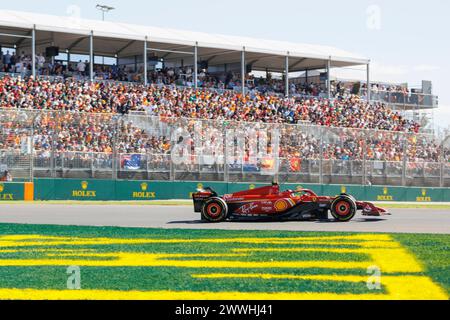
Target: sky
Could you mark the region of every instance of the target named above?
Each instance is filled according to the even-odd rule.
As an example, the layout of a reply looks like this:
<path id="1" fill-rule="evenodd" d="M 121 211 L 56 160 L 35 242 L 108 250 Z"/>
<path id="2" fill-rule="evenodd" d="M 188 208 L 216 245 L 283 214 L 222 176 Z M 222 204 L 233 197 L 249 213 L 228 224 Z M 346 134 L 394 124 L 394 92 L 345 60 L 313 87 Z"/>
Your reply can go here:
<path id="1" fill-rule="evenodd" d="M 106 15 L 106 20 L 121 22 L 223 34 L 333 46 L 371 59 L 371 77 L 373 81 L 401 83 L 407 82 L 411 86 L 420 86 L 422 80 L 432 80 L 434 93 L 439 96 L 439 108 L 435 113 L 435 123 L 441 127 L 450 126 L 450 92 L 448 76 L 450 72 L 450 43 L 448 36 L 450 29 L 450 0 L 429 0 L 425 1 L 411 0 L 343 0 L 337 1 L 327 0 L 229 0 L 225 1 L 199 0 L 144 1 L 132 0 L 61 0 L 57 1 L 39 0 L 20 0 L 19 2 L 9 1 L 2 1 L 0 9 L 4 9 L 61 15 L 70 15 L 76 10 L 82 18 L 93 19 L 101 19 L 101 13 L 94 8 L 97 3 L 109 5 L 117 8 Z M 365 71 L 352 69 L 341 71 L 342 76 L 365 79 Z M 338 71 L 334 71 L 337 76 L 341 75 Z"/>

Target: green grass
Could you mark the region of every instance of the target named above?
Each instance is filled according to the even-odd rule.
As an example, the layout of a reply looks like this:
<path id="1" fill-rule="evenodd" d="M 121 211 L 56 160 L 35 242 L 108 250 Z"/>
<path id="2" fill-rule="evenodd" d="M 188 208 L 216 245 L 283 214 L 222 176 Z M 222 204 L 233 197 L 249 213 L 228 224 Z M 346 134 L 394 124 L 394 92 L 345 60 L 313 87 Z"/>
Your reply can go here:
<path id="1" fill-rule="evenodd" d="M 393 237 L 412 252 L 425 266 L 428 274 L 437 282 L 446 288 L 447 292 L 450 292 L 450 235 L 419 235 L 395 234 Z"/>
<path id="2" fill-rule="evenodd" d="M 366 270 L 357 268 L 341 269 L 325 269 L 315 268 L 305 269 L 285 268 L 220 270 L 198 267 L 133 267 L 82 266 L 82 289 L 131 290 L 140 290 L 144 291 L 161 290 L 266 292 L 328 292 L 362 294 L 370 292 L 364 283 L 357 283 L 309 280 L 290 280 L 286 279 L 264 280 L 252 278 L 193 279 L 192 274 L 223 273 L 268 273 L 272 274 L 313 275 L 326 274 L 367 276 Z M 322 232 L 252 231 L 154 229 L 105 227 L 88 227 L 0 224 L 0 237 L 8 235 L 32 235 L 85 238 L 144 239 L 179 239 L 256 238 L 318 237 L 342 235 L 352 235 L 352 233 Z M 77 250 L 90 250 L 96 253 L 112 253 L 123 252 L 140 253 L 229 254 L 232 249 L 281 248 L 289 249 L 300 246 L 292 243 L 263 243 L 253 244 L 236 241 L 228 244 L 220 243 L 176 243 L 124 244 L 107 244 L 96 243 L 87 245 L 69 244 L 17 247 L 0 247 L 0 249 L 18 249 L 18 252 L 0 252 L 0 259 L 44 259 L 47 253 L 35 249 L 49 249 L 52 253 L 64 250 L 76 250 L 71 258 L 90 259 L 94 258 L 80 256 Z M 407 248 L 425 266 L 425 274 L 438 283 L 450 293 L 450 281 L 449 277 L 450 263 L 450 235 L 430 235 L 396 234 L 393 238 Z M 0 288 L 66 289 L 67 276 L 65 266 L 3 266 L 0 260 Z M 305 252 L 285 251 L 280 253 L 266 252 L 252 252 L 246 257 L 185 258 L 169 258 L 169 260 L 200 260 L 211 259 L 223 261 L 228 260 L 263 262 L 272 261 L 366 261 L 369 255 L 362 253 Z M 312 243 L 301 245 L 306 248 L 356 248 L 357 244 L 347 244 L 343 241 L 335 241 L 325 245 Z M 115 259 L 102 257 L 98 260 Z M 385 287 L 379 293 L 385 293 Z"/>

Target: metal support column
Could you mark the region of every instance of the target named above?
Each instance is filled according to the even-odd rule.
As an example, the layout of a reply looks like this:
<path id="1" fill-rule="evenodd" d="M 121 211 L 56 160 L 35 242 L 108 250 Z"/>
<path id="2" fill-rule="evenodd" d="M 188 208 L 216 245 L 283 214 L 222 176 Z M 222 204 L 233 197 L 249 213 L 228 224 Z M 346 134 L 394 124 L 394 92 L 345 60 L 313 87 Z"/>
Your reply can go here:
<path id="1" fill-rule="evenodd" d="M 288 97 L 289 97 L 289 58 L 288 54 L 285 58 L 285 96 Z"/>
<path id="2" fill-rule="evenodd" d="M 370 74 L 370 65 L 369 62 L 366 66 L 367 78 L 367 102 L 370 102 L 371 98 L 371 91 Z"/>
<path id="3" fill-rule="evenodd" d="M 440 170 L 439 169 L 440 174 L 439 181 L 439 185 L 442 189 L 444 187 L 445 181 L 444 176 L 446 167 L 445 166 L 445 154 L 444 156 L 445 145 L 450 137 L 450 135 L 449 135 L 443 139 L 440 146 L 439 164 Z"/>
<path id="4" fill-rule="evenodd" d="M 35 149 L 34 140 L 35 142 L 34 136 L 35 132 L 34 127 L 34 123 L 36 123 L 36 119 L 37 115 L 36 115 L 33 120 L 33 124 L 31 127 L 31 148 L 29 156 L 30 156 L 30 182 L 33 182 L 34 180 L 34 153 Z"/>
<path id="5" fill-rule="evenodd" d="M 227 135 L 228 130 L 223 125 L 223 131 L 222 131 L 224 138 L 224 178 L 224 182 L 229 182 L 229 161 L 228 154 L 229 156 L 228 133 Z"/>
<path id="6" fill-rule="evenodd" d="M 146 166 L 146 180 L 150 180 L 151 179 L 150 164 L 151 156 L 149 152 L 148 151 L 145 155 L 146 162 L 145 160 Z"/>
<path id="7" fill-rule="evenodd" d="M 175 173 L 176 175 L 175 170 L 174 164 L 172 160 L 172 156 L 169 163 L 169 180 L 171 181 L 175 181 L 175 176 L 176 178 Z"/>
<path id="8" fill-rule="evenodd" d="M 241 53 L 241 91 L 244 96 L 245 93 L 245 75 L 246 71 L 245 58 L 245 47 L 243 47 L 243 49 Z"/>
<path id="9" fill-rule="evenodd" d="M 120 164 L 120 162 L 118 150 L 117 145 L 118 147 L 119 136 L 118 138 L 120 126 L 121 124 L 119 118 L 114 119 L 114 127 L 112 152 L 111 166 L 112 166 L 111 178 L 115 181 L 118 177 L 118 168 Z"/>
<path id="10" fill-rule="evenodd" d="M 91 162 L 90 164 L 91 174 L 91 178 L 95 178 L 95 174 L 94 161 L 94 154 L 92 151 L 90 154 L 90 158 Z"/>
<path id="11" fill-rule="evenodd" d="M 367 155 L 367 142 L 368 137 L 365 137 L 367 138 L 363 140 L 363 161 L 362 166 L 363 164 L 362 173 L 362 186 L 369 185 L 367 175 Z"/>
<path id="12" fill-rule="evenodd" d="M 89 55 L 90 59 L 89 68 L 90 78 L 91 83 L 94 79 L 94 55 L 93 40 L 94 36 L 93 35 L 93 31 L 91 31 L 90 36 L 90 49 L 89 47 L 90 53 Z"/>
<path id="13" fill-rule="evenodd" d="M 148 82 L 148 61 L 147 57 L 148 51 L 148 47 L 147 41 L 148 43 L 148 38 L 146 35 L 144 43 L 144 54 L 143 58 L 144 62 L 144 85 L 147 86 Z"/>
<path id="14" fill-rule="evenodd" d="M 407 169 L 407 163 L 408 157 L 407 153 L 408 147 L 408 134 L 403 134 L 404 138 L 403 153 L 402 173 L 402 186 L 406 186 L 407 182 L 406 183 Z"/>
<path id="15" fill-rule="evenodd" d="M 330 75 L 331 71 L 331 56 L 329 60 L 327 60 L 327 96 L 330 100 L 331 96 L 331 79 Z"/>
<path id="16" fill-rule="evenodd" d="M 55 130 L 54 131 L 52 137 L 51 144 L 51 148 L 50 163 L 51 177 L 54 178 L 56 177 L 56 165 L 55 161 L 56 145 L 58 138 L 58 129 L 56 129 L 60 126 L 55 126 Z M 59 112 L 57 112 L 56 119 L 56 124 L 59 124 L 61 118 Z M 54 117 L 56 116 L 54 115 L 53 115 Z"/>
<path id="17" fill-rule="evenodd" d="M 323 178 L 323 141 L 324 129 L 323 127 L 319 127 L 320 135 L 319 154 L 319 184 L 321 184 L 322 185 L 324 181 Z"/>
<path id="18" fill-rule="evenodd" d="M 194 47 L 194 86 L 196 90 L 198 87 L 198 44 L 197 41 Z"/>
<path id="19" fill-rule="evenodd" d="M 32 54 L 32 75 L 35 80 L 36 76 L 36 31 L 35 26 L 34 24 L 32 31 L 32 40 L 31 44 Z"/>

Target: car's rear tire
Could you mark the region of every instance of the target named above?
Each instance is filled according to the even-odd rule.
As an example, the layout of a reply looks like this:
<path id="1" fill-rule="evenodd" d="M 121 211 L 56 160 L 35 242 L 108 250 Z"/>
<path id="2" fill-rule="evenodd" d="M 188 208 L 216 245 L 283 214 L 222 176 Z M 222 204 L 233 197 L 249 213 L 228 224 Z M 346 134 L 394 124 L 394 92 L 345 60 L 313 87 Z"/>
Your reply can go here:
<path id="1" fill-rule="evenodd" d="M 355 216 L 357 209 L 356 203 L 353 198 L 347 195 L 338 196 L 332 203 L 330 210 L 333 217 L 338 221 L 343 222 L 347 222 L 351 220 Z"/>
<path id="2" fill-rule="evenodd" d="M 228 216 L 228 207 L 224 200 L 220 198 L 215 197 L 210 199 L 204 203 L 201 212 L 202 220 L 205 220 L 209 222 L 221 222 L 226 220 Z"/>
<path id="3" fill-rule="evenodd" d="M 342 196 L 348 196 L 350 198 L 356 203 L 356 198 L 353 196 L 349 194 L 343 193 L 339 194 Z"/>

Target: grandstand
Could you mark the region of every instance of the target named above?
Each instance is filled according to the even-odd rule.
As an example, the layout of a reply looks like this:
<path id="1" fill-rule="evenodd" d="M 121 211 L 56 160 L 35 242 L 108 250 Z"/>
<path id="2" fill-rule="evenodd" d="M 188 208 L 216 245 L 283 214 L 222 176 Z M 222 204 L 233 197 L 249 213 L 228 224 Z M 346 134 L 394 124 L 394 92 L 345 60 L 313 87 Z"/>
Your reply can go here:
<path id="1" fill-rule="evenodd" d="M 245 75 L 247 68 L 252 70 L 280 72 L 288 75 L 291 72 L 368 64 L 370 60 L 333 47 L 290 43 L 194 32 L 140 26 L 120 23 L 95 21 L 69 17 L 63 17 L 21 12 L 0 10 L 0 41 L 4 47 L 15 47 L 20 52 L 29 53 L 32 60 L 36 61 L 36 56 L 30 53 L 42 53 L 47 48 L 59 48 L 70 61 L 70 55 L 80 54 L 89 56 L 89 62 L 93 61 L 95 56 L 109 57 L 116 59 L 116 66 L 130 64 L 131 59 L 137 68 L 142 68 L 143 74 L 141 78 L 145 84 L 148 80 L 148 66 L 161 59 L 165 62 L 180 66 L 188 65 L 192 67 L 194 87 L 198 85 L 198 64 L 192 62 L 197 60 L 201 66 L 211 68 L 237 69 L 241 73 L 240 86 L 245 87 Z M 89 63 L 89 80 L 94 80 L 94 64 Z M 36 75 L 36 63 L 31 63 L 31 74 Z"/>
<path id="2" fill-rule="evenodd" d="M 270 160 L 280 180 L 295 183 L 319 183 L 434 186 L 450 186 L 449 146 L 432 135 L 421 132 L 421 123 L 413 119 L 405 119 L 397 109 L 430 109 L 437 107 L 437 98 L 424 88 L 417 92 L 410 92 L 407 88 L 381 87 L 370 82 L 370 60 L 336 48 L 199 33 L 10 11 L 0 11 L 0 43 L 3 50 L 1 67 L 4 73 L 0 80 L 0 162 L 8 167 L 15 179 L 39 177 L 268 182 L 273 178 L 263 170 L 267 155 L 251 154 L 249 145 L 255 143 L 250 135 L 254 130 L 268 135 L 268 149 L 273 149 L 276 140 L 274 132 L 279 133 L 279 149 Z M 364 84 L 342 84 L 330 80 L 330 68 L 366 65 L 367 78 Z M 189 159 L 175 165 L 173 149 L 180 144 L 180 137 L 189 142 Z M 239 145 L 239 135 L 244 137 L 242 153 L 228 153 L 229 145 Z M 106 57 L 114 61 L 108 65 L 97 63 L 97 57 Z M 264 71 L 269 76 L 259 80 L 251 71 Z M 289 75 L 304 71 L 303 82 Z M 49 62 L 42 53 L 53 47 Z M 237 137 L 227 146 L 229 131 Z M 306 80 L 316 72 L 319 76 L 316 82 Z M 281 74 L 281 79 L 270 78 L 271 72 Z M 202 133 L 200 145 L 196 143 L 195 136 Z M 73 60 L 87 56 L 87 62 Z"/>

